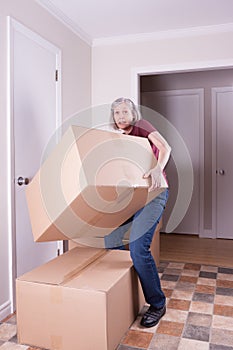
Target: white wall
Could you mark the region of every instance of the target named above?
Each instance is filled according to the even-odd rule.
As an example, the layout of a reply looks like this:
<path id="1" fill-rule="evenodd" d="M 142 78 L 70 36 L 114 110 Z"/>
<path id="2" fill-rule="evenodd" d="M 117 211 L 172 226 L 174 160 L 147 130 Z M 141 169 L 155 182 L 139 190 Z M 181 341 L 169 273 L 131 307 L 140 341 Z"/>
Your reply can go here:
<path id="1" fill-rule="evenodd" d="M 0 190 L 0 290 L 0 320 L 11 312 L 11 300 L 9 271 L 11 271 L 11 241 L 10 232 L 8 228 L 7 210 L 8 206 L 7 193 L 8 176 L 7 169 L 7 142 L 6 137 L 7 117 L 7 98 L 6 94 L 7 74 L 7 16 L 11 16 L 19 22 L 23 24 L 60 48 L 62 52 L 62 114 L 63 120 L 80 110 L 84 109 L 90 106 L 91 100 L 91 47 L 40 6 L 33 0 L 1 0 L 0 5 L 0 102 L 0 115 L 1 119 L 0 138 L 0 181 L 1 185 Z"/>
<path id="2" fill-rule="evenodd" d="M 98 45 L 94 46 L 92 52 L 92 103 L 96 105 L 104 103 L 110 103 L 116 98 L 122 96 L 131 97 L 135 97 L 135 85 L 132 79 L 133 70 L 140 72 L 147 71 L 153 73 L 158 69 L 158 71 L 175 70 L 183 70 L 195 67 L 205 68 L 214 65 L 218 65 L 220 61 L 230 61 L 233 66 L 233 48 L 232 44 L 233 36 L 233 29 L 229 32 L 216 33 L 208 31 L 204 35 L 203 31 L 192 32 L 190 36 L 185 33 L 181 35 L 159 39 L 139 41 L 114 44 L 114 40 L 106 44 L 97 43 Z"/>

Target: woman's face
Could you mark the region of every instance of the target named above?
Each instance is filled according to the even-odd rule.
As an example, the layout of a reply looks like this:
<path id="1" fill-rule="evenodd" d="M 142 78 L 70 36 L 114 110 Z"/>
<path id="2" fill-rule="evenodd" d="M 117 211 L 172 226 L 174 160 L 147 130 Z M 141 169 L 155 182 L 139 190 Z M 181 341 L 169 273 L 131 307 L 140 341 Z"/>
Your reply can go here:
<path id="1" fill-rule="evenodd" d="M 124 102 L 120 104 L 114 109 L 113 115 L 115 122 L 118 128 L 126 131 L 127 130 L 132 128 L 133 115 L 131 110 L 128 105 Z"/>

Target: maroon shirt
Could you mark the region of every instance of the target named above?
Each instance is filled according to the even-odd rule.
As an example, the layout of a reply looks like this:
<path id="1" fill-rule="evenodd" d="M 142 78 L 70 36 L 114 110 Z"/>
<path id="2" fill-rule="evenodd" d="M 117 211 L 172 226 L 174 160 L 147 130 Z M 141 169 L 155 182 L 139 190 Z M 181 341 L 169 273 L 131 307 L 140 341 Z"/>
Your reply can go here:
<path id="1" fill-rule="evenodd" d="M 159 153 L 159 149 L 148 139 L 148 135 L 153 132 L 157 131 L 156 129 L 151 123 L 144 119 L 141 119 L 137 121 L 136 122 L 133 126 L 133 128 L 131 131 L 128 135 L 144 137 L 147 138 L 150 143 L 151 146 L 154 154 L 157 160 L 158 160 Z M 164 170 L 163 172 L 164 176 L 167 182 L 166 174 Z"/>
<path id="2" fill-rule="evenodd" d="M 153 132 L 157 131 L 153 125 L 149 122 L 146 120 L 142 119 L 137 121 L 136 122 L 133 127 L 133 128 L 129 134 L 130 135 L 134 136 L 138 136 L 147 138 L 150 143 L 151 146 L 154 154 L 155 154 L 156 159 L 158 159 L 159 151 L 157 147 L 148 139 L 148 135 Z"/>

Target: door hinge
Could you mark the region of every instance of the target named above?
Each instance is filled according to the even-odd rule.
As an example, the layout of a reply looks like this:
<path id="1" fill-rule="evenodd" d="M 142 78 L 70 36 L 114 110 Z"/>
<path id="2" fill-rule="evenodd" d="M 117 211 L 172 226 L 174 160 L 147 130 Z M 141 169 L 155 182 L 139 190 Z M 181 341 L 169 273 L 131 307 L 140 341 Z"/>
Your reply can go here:
<path id="1" fill-rule="evenodd" d="M 58 81 L 58 70 L 56 70 L 55 73 L 55 81 Z"/>

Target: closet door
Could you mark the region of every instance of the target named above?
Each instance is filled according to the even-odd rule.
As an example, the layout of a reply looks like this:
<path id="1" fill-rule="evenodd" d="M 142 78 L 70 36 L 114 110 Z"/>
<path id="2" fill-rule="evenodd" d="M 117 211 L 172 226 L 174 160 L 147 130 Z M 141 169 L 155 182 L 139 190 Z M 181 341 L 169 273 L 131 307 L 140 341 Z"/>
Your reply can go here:
<path id="1" fill-rule="evenodd" d="M 232 215 L 233 199 L 233 187 L 232 183 L 233 175 L 233 158 L 232 154 L 233 146 L 233 87 L 220 87 L 218 88 L 212 88 L 212 106 L 213 128 L 213 214 L 213 224 L 217 238 L 233 239 L 233 219 Z"/>
<path id="2" fill-rule="evenodd" d="M 174 216 L 173 220 L 176 224 L 173 230 L 174 233 L 193 234 L 200 234 L 203 229 L 203 180 L 204 158 L 203 142 L 204 120 L 203 116 L 204 114 L 204 89 L 183 89 L 181 90 L 175 90 L 155 92 L 145 92 L 141 94 L 141 105 L 148 107 L 156 111 L 172 124 L 175 129 L 176 133 L 167 132 L 166 122 L 162 122 L 161 129 L 151 113 L 150 121 L 162 133 L 172 147 L 172 151 L 171 158 L 167 166 L 166 171 L 170 187 L 170 194 L 167 207 L 163 219 L 163 230 L 166 231 L 167 222 L 171 219 L 172 210 Z M 186 186 L 185 179 L 189 179 L 190 175 L 188 171 L 187 163 L 184 158 L 182 163 L 182 152 L 184 152 L 184 147 L 186 147 L 190 157 L 193 176 L 193 187 L 188 189 L 191 194 L 191 199 L 190 203 L 185 203 L 186 209 L 182 217 L 180 217 L 179 208 L 184 204 L 181 196 L 179 196 L 179 191 Z M 177 135 L 183 140 L 184 146 L 177 150 Z M 178 172 L 183 174 L 183 182 L 179 182 Z M 177 169 L 177 163 L 175 157 L 179 157 L 179 169 Z M 174 214 L 174 207 L 176 207 L 176 211 Z M 179 220 L 175 220 L 179 217 Z"/>

